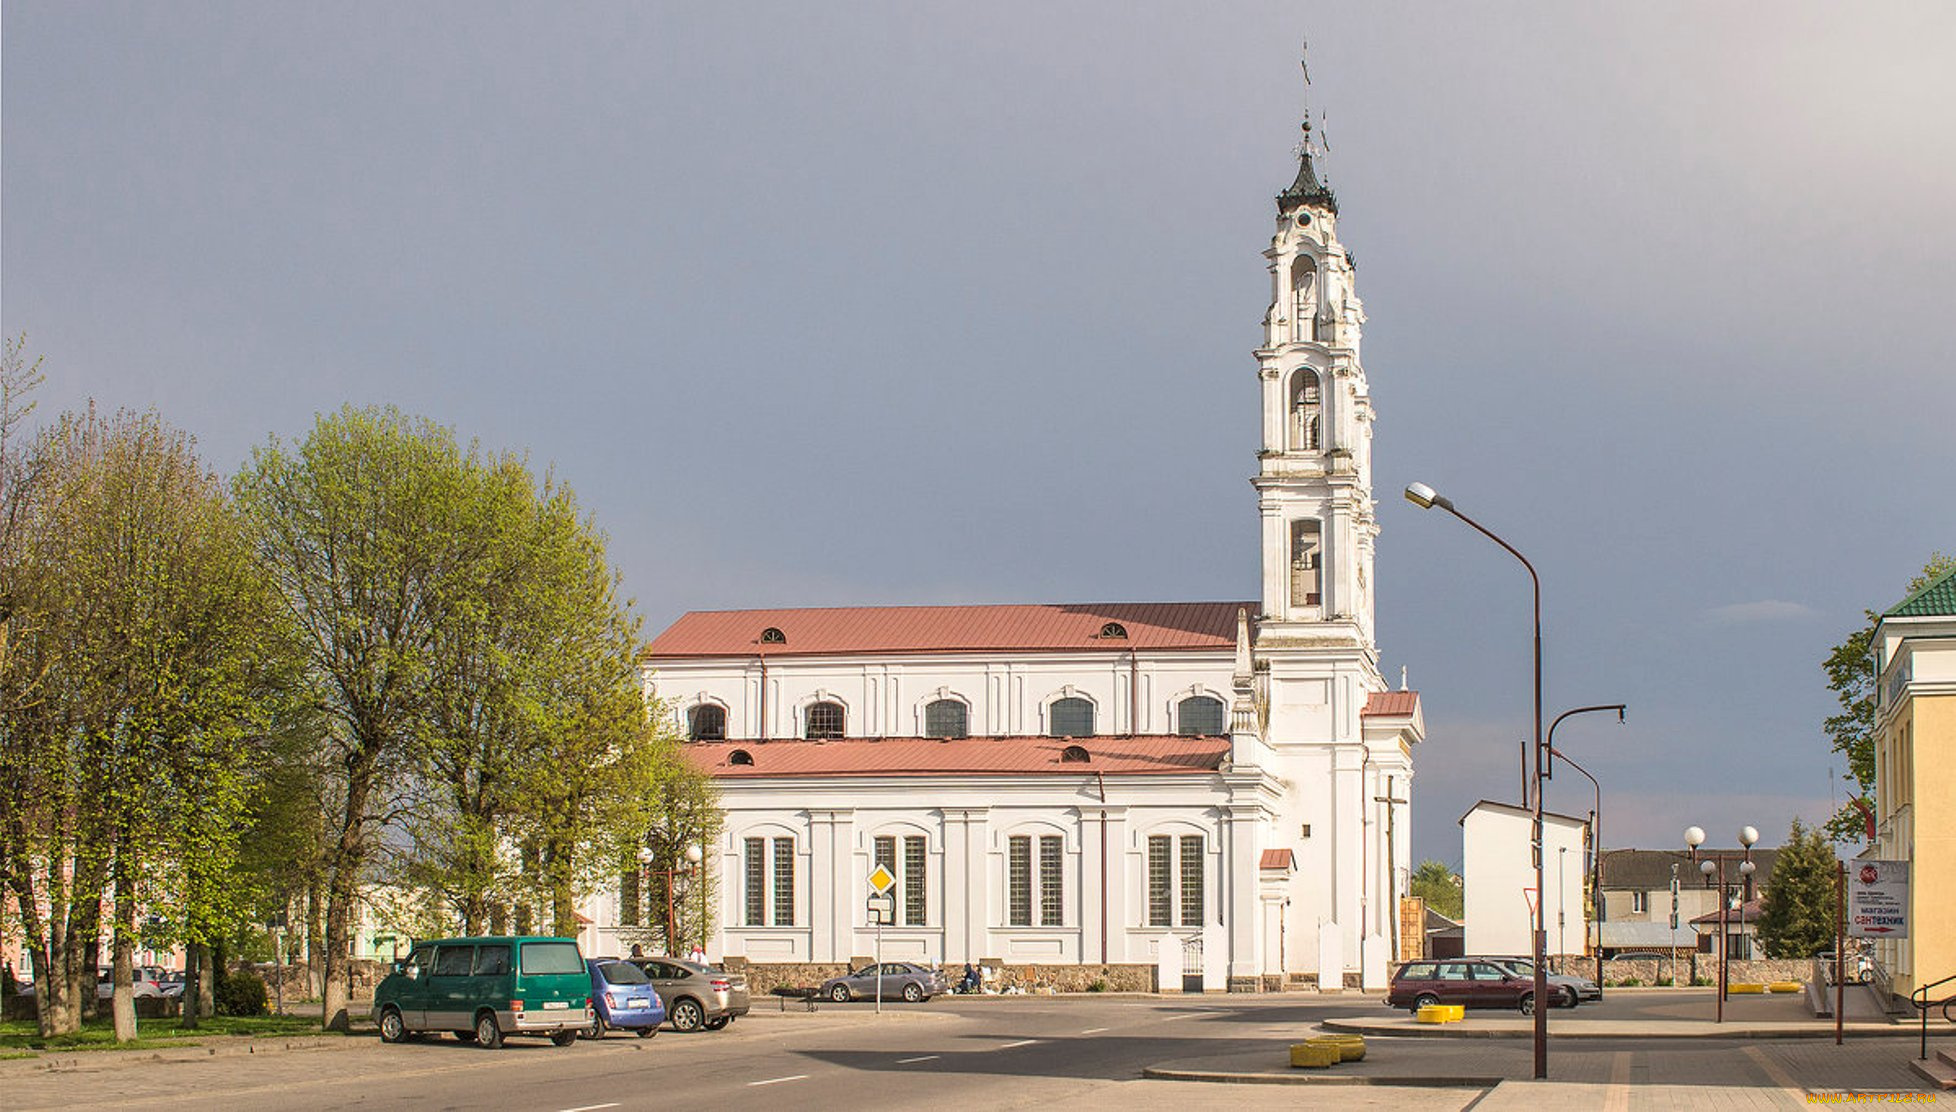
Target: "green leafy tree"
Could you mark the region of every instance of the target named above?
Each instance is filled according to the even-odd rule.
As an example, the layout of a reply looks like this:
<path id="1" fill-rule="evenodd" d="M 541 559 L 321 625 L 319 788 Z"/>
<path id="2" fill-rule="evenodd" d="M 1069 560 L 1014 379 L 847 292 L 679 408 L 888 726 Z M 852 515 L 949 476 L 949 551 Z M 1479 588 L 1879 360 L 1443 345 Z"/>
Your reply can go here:
<path id="1" fill-rule="evenodd" d="M 349 1026 L 353 932 L 363 887 L 376 879 L 380 832 L 408 806 L 420 739 L 428 734 L 433 655 L 451 570 L 470 565 L 484 540 L 470 532 L 469 478 L 476 456 L 464 453 L 446 429 L 393 411 L 348 409 L 320 418 L 306 439 L 290 449 L 275 439 L 258 451 L 234 484 L 257 557 L 276 590 L 301 655 L 305 688 L 322 715 L 315 766 L 325 772 L 319 875 L 324 914 L 321 979 L 325 1024 L 333 1030 Z"/>
<path id="2" fill-rule="evenodd" d="M 20 544 L 10 550 L 5 574 L 14 603 L 8 651 L 0 675 L 0 793 L 4 793 L 0 852 L 34 952 L 43 1031 L 49 1034 L 75 1030 L 94 978 L 85 976 L 101 925 L 112 934 L 115 1036 L 134 1038 L 134 1003 L 127 982 L 137 944 L 170 942 L 168 923 L 194 912 L 222 918 L 228 902 L 224 887 L 187 882 L 193 874 L 222 872 L 233 857 L 245 795 L 242 754 L 260 719 L 254 693 L 267 669 L 264 626 L 270 608 L 219 481 L 198 463 L 190 439 L 149 413 L 100 418 L 92 412 L 64 416 L 36 440 L 18 489 Z"/>
<path id="3" fill-rule="evenodd" d="M 1440 861 L 1430 859 L 1420 863 L 1413 873 L 1409 885 L 1409 894 L 1422 899 L 1428 907 L 1449 918 L 1457 920 L 1462 916 L 1464 908 L 1464 891 L 1461 878 Z"/>
<path id="4" fill-rule="evenodd" d="M 1804 958 L 1831 947 L 1835 939 L 1838 865 L 1831 839 L 1821 829 L 1805 827 L 1795 818 L 1786 841 L 1777 856 L 1769 882 L 1762 895 L 1757 929 L 1761 943 L 1769 958 Z"/>
<path id="5" fill-rule="evenodd" d="M 1847 767 L 1843 778 L 1854 788 L 1863 805 L 1872 807 L 1875 778 L 1874 730 L 1875 726 L 1875 679 L 1871 654 L 1873 635 L 1880 613 L 1871 609 L 1864 612 L 1865 624 L 1832 649 L 1822 665 L 1841 709 L 1822 723 L 1833 751 L 1842 755 Z M 1860 806 L 1852 798 L 1826 822 L 1824 829 L 1836 842 L 1864 840 L 1866 821 Z M 1956 566 L 1956 559 L 1936 551 L 1925 565 L 1921 574 L 1911 579 L 1901 595 L 1910 595 Z"/>

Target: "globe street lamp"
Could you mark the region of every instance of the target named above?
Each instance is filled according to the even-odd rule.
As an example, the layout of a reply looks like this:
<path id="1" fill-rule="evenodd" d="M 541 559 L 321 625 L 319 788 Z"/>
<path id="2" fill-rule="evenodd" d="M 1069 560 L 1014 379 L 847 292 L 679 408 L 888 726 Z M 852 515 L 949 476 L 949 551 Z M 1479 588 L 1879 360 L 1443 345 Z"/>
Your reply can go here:
<path id="1" fill-rule="evenodd" d="M 1722 1023 L 1723 1005 L 1728 994 L 1730 937 L 1727 917 L 1729 902 L 1724 865 L 1733 854 L 1720 851 L 1708 851 L 1705 860 L 1699 860 L 1699 847 L 1704 843 L 1706 835 L 1703 829 L 1694 825 L 1685 830 L 1685 839 L 1690 859 L 1699 862 L 1700 870 L 1709 881 L 1716 877 L 1719 908 L 1719 937 L 1718 941 L 1719 973 L 1716 994 L 1715 1022 Z M 1756 864 L 1751 860 L 1751 848 L 1760 838 L 1757 829 L 1748 825 L 1740 828 L 1737 836 L 1742 847 L 1738 869 L 1746 896 L 1750 897 Z M 1743 905 L 1740 919 L 1743 926 Z"/>
<path id="2" fill-rule="evenodd" d="M 701 895 L 701 911 L 702 919 L 700 953 L 705 956 L 708 927 L 708 897 L 705 872 L 702 866 L 704 851 L 701 844 L 690 844 L 686 847 L 685 855 L 689 865 L 699 873 L 698 881 Z"/>
<path id="3" fill-rule="evenodd" d="M 1422 508 L 1441 508 L 1482 534 L 1518 559 L 1530 575 L 1533 592 L 1533 757 L 1532 794 L 1528 742 L 1522 743 L 1522 799 L 1525 806 L 1532 799 L 1532 849 L 1537 895 L 1534 911 L 1533 936 L 1533 1051 L 1535 1079 L 1547 1079 L 1547 1005 L 1546 942 L 1544 889 L 1543 814 L 1541 782 L 1545 775 L 1542 703 L 1541 595 L 1539 577 L 1530 562 L 1509 543 L 1455 508 L 1451 501 L 1424 483 L 1414 482 L 1405 489 L 1405 498 Z"/>
<path id="4" fill-rule="evenodd" d="M 644 889 L 649 886 L 650 867 L 655 855 L 652 849 L 648 846 L 641 845 L 637 851 L 636 855 L 640 868 L 639 892 L 635 898 L 635 906 L 633 910 L 633 920 L 637 921 L 645 909 Z M 668 904 L 667 929 L 667 937 L 670 938 L 671 922 L 670 898 Z M 668 895 L 671 886 L 668 882 Z"/>

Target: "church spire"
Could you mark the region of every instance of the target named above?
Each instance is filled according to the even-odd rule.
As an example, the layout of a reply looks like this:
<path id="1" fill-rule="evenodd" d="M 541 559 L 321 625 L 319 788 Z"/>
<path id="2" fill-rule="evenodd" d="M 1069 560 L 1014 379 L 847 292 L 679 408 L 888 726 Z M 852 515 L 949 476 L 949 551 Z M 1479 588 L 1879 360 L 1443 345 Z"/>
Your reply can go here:
<path id="1" fill-rule="evenodd" d="M 1320 207 L 1334 214 L 1338 212 L 1336 197 L 1329 187 L 1320 181 L 1313 163 L 1313 154 L 1324 152 L 1313 132 L 1308 101 L 1309 76 L 1306 44 L 1305 49 L 1300 51 L 1300 62 L 1306 88 L 1306 101 L 1302 126 L 1302 139 L 1297 148 L 1299 167 L 1294 182 L 1276 197 L 1279 213 L 1287 212 L 1305 205 Z"/>

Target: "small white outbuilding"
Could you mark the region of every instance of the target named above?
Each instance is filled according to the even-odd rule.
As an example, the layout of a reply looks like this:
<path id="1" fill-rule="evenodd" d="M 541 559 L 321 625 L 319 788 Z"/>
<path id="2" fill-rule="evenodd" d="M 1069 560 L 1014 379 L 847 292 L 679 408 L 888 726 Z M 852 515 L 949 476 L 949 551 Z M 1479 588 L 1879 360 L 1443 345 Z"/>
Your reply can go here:
<path id="1" fill-rule="evenodd" d="M 1537 881 L 1532 852 L 1532 811 L 1528 808 L 1482 800 L 1459 819 L 1463 834 L 1464 942 L 1467 954 L 1522 955 L 1534 952 L 1530 938 Z M 1544 812 L 1543 827 L 1546 950 L 1550 954 L 1582 954 L 1591 935 L 1584 893 L 1589 868 L 1586 853 L 1588 825 L 1584 819 Z"/>

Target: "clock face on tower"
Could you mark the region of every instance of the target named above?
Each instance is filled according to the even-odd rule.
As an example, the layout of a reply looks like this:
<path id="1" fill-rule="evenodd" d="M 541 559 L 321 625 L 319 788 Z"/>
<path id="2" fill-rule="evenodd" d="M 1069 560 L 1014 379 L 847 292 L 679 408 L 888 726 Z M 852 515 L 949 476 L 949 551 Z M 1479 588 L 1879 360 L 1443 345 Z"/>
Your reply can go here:
<path id="1" fill-rule="evenodd" d="M 1295 218 L 1295 223 L 1301 227 L 1310 225 L 1311 220 L 1310 213 L 1298 213 Z"/>

